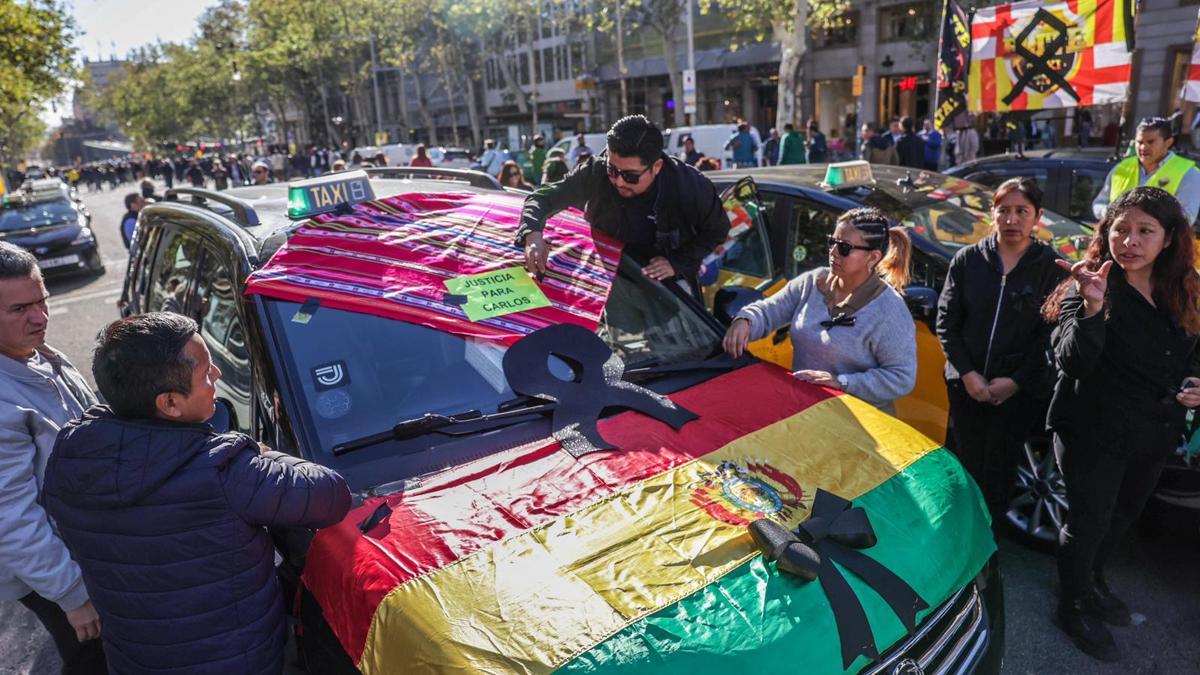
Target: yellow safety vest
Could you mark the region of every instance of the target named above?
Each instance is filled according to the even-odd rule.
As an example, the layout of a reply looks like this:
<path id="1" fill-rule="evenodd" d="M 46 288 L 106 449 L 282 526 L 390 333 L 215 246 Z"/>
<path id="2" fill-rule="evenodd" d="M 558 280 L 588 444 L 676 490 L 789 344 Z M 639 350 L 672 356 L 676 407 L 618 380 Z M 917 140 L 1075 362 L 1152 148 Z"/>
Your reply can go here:
<path id="1" fill-rule="evenodd" d="M 1145 182 L 1146 186 L 1158 187 L 1165 190 L 1175 196 L 1183 178 L 1189 170 L 1195 167 L 1194 162 L 1172 153 Z M 1113 202 L 1124 193 L 1138 186 L 1139 162 L 1137 156 L 1122 159 L 1113 171 L 1110 187 L 1109 203 Z"/>

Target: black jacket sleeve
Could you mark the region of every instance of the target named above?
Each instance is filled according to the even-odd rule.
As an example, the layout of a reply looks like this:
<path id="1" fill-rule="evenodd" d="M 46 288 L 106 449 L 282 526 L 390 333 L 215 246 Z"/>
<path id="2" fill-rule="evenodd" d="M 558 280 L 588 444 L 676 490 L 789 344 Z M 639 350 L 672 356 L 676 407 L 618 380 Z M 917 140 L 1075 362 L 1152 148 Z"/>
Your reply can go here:
<path id="1" fill-rule="evenodd" d="M 695 234 L 689 239 L 680 242 L 680 246 L 667 257 L 677 275 L 688 280 L 694 280 L 698 275 L 702 260 L 727 239 L 730 228 L 729 220 L 715 186 L 704 176 L 690 167 L 680 167 L 681 180 L 686 181 L 692 186 L 691 190 L 681 192 L 681 198 L 688 200 L 684 203 L 693 205 L 691 209 L 681 209 L 684 213 L 689 213 L 694 220 L 690 224 Z M 687 176 L 688 171 L 696 172 L 694 176 Z"/>
<path id="2" fill-rule="evenodd" d="M 1084 306 L 1082 298 L 1077 295 L 1070 295 L 1062 301 L 1058 325 L 1053 336 L 1055 361 L 1060 371 L 1073 379 L 1081 379 L 1090 373 L 1104 347 L 1106 333 L 1105 314 L 1103 310 L 1088 318 L 1083 318 Z"/>
<path id="3" fill-rule="evenodd" d="M 1050 365 L 1047 359 L 1047 354 L 1054 326 L 1043 320 L 1038 323 L 1036 333 L 1031 348 L 1026 351 L 1024 361 L 1013 374 L 1012 378 L 1022 390 L 1035 392 L 1047 383 L 1046 372 Z M 1049 277 L 1053 284 L 1048 286 L 1049 290 L 1048 295 L 1067 276 L 1067 272 L 1055 266 Z"/>
<path id="4" fill-rule="evenodd" d="M 963 296 L 963 272 L 965 264 L 965 255 L 956 255 L 952 260 L 939 299 L 936 323 L 936 332 L 948 362 L 960 376 L 977 369 L 970 359 L 963 333 L 965 320 L 965 310 Z"/>
<path id="5" fill-rule="evenodd" d="M 570 207 L 583 208 L 592 197 L 595 182 L 594 177 L 596 158 L 592 157 L 584 163 L 577 166 L 560 181 L 542 186 L 526 197 L 522 208 L 520 225 L 515 238 L 516 246 L 523 246 L 525 237 L 530 232 L 543 232 L 546 221 L 555 214 Z"/>

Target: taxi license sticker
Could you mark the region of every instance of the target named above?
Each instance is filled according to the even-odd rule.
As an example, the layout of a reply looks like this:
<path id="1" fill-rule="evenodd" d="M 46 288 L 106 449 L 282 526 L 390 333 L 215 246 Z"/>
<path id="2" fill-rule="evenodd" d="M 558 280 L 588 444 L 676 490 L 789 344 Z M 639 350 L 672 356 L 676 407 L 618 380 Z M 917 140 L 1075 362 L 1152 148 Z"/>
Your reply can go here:
<path id="1" fill-rule="evenodd" d="M 455 300 L 465 299 L 460 305 L 470 321 L 475 322 L 494 317 L 550 306 L 550 301 L 522 266 L 512 266 L 488 272 L 444 280 L 448 295 L 461 296 Z"/>

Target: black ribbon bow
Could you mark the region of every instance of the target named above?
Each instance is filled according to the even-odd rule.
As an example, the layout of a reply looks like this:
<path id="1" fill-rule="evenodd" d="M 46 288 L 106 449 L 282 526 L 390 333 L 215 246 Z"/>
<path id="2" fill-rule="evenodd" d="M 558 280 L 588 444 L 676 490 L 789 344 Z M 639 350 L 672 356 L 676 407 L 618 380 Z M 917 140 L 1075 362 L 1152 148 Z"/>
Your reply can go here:
<path id="1" fill-rule="evenodd" d="M 840 312 L 829 320 L 821 321 L 820 324 L 823 328 L 829 329 L 836 326 L 854 326 L 855 324 L 856 317 L 852 315 L 848 315 L 844 312 Z"/>
<path id="2" fill-rule="evenodd" d="M 815 496 L 811 516 L 793 533 L 772 520 L 760 519 L 750 523 L 750 533 L 767 560 L 775 562 L 777 568 L 807 581 L 818 579 L 832 608 L 839 635 L 844 668 L 848 668 L 859 654 L 873 660 L 880 656 L 863 606 L 837 565 L 851 571 L 881 596 L 911 634 L 915 629 L 917 613 L 929 606 L 904 580 L 880 563 L 858 550 L 875 546 L 877 539 L 865 510 L 834 494 L 818 489 Z"/>

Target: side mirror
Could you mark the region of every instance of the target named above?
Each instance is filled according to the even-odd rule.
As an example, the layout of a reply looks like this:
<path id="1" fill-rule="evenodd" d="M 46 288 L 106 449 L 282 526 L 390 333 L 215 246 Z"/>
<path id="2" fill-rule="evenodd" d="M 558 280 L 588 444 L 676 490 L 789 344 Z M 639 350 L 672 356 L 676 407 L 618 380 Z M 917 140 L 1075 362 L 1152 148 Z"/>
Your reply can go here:
<path id="1" fill-rule="evenodd" d="M 221 398 L 217 398 L 215 402 L 215 411 L 213 416 L 208 421 L 216 433 L 225 433 L 238 428 L 237 423 L 237 416 L 230 403 L 225 399 Z"/>
<path id="2" fill-rule="evenodd" d="M 930 322 L 936 318 L 939 293 L 933 289 L 926 286 L 910 285 L 905 288 L 904 293 L 905 300 L 914 318 L 918 320 Z"/>
<path id="3" fill-rule="evenodd" d="M 729 286 L 719 289 L 715 294 L 713 310 L 714 317 L 724 325 L 729 325 L 740 310 L 753 302 L 763 299 L 763 294 L 756 289 L 737 286 Z"/>

